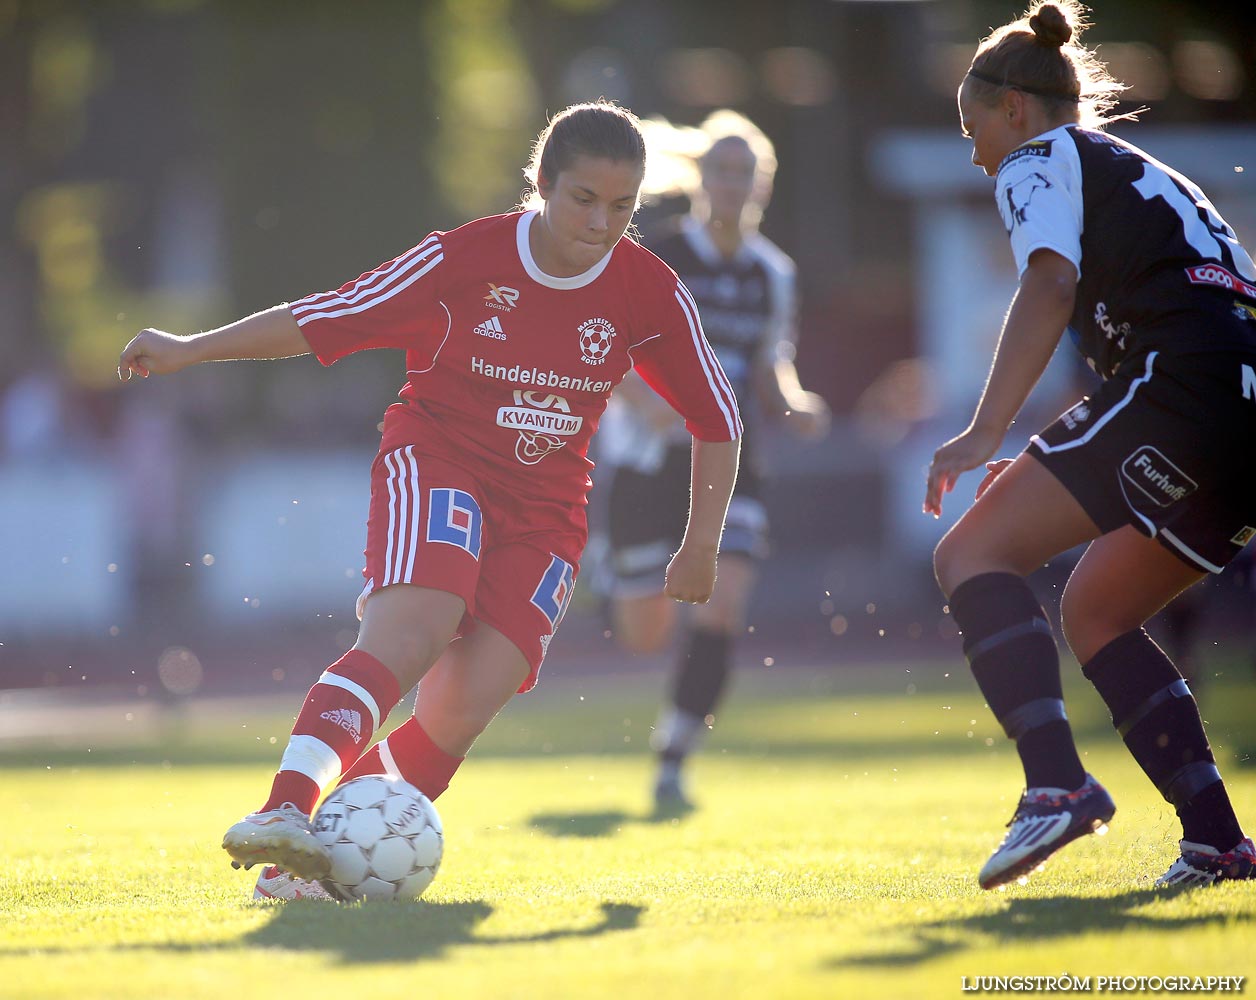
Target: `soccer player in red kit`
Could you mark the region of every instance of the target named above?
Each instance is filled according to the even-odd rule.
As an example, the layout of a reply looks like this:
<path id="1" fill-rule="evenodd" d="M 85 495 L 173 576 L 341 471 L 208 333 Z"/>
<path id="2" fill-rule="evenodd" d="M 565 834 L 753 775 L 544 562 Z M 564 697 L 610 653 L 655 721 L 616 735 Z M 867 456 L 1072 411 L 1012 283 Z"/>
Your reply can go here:
<path id="1" fill-rule="evenodd" d="M 474 221 L 450 232 L 433 232 L 411 250 L 340 288 L 281 305 L 206 333 L 182 337 L 148 328 L 133 338 L 120 355 L 119 376 L 166 374 L 203 361 L 292 357 L 313 352 L 325 365 L 359 349 L 405 349 L 407 382 L 385 415 L 381 445 L 372 469 L 360 631 L 355 646 L 323 673 L 304 701 L 266 803 L 228 830 L 222 845 L 238 865 L 270 862 L 257 889 L 260 895 L 318 895 L 329 857 L 309 828 L 309 814 L 330 784 L 366 773 L 397 774 L 434 799 L 444 790 L 474 741 L 515 692 L 530 690 L 571 597 L 586 537 L 585 500 L 591 483 L 587 448 L 613 388 L 633 368 L 683 416 L 694 440 L 689 528 L 668 569 L 667 593 L 678 601 L 705 603 L 713 589 L 719 538 L 737 470 L 741 423 L 733 392 L 703 333 L 693 300 L 670 268 L 624 235 L 638 203 L 646 153 L 637 118 L 611 102 L 571 106 L 551 120 L 536 142 L 528 169 L 536 208 Z M 363 755 L 404 690 L 420 684 L 412 717 Z"/>

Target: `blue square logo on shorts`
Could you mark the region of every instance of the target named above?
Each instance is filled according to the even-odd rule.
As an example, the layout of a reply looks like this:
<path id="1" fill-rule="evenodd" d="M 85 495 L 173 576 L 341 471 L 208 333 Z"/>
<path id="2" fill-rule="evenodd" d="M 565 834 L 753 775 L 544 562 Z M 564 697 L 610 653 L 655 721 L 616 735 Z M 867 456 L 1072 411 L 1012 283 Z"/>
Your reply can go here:
<path id="1" fill-rule="evenodd" d="M 1197 489 L 1197 484 L 1157 449 L 1151 446 L 1145 445 L 1140 447 L 1122 463 L 1121 472 L 1125 479 L 1158 506 L 1166 507 L 1182 499 Z"/>

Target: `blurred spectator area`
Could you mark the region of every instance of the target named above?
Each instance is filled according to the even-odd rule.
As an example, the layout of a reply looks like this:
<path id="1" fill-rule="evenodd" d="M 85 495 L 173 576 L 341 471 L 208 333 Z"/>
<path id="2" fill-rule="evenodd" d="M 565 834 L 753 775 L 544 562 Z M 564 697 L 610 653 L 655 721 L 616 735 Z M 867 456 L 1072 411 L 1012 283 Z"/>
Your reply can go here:
<path id="1" fill-rule="evenodd" d="M 840 580 L 854 603 L 863 587 L 912 599 L 941 526 L 918 515 L 923 455 L 961 427 L 1015 279 L 986 179 L 971 166 L 955 120 L 954 93 L 977 39 L 1015 10 L 987 0 L 454 0 L 330 2 L 0 0 L 0 470 L 0 653 L 47 636 L 110 639 L 179 628 L 182 621 L 221 622 L 224 630 L 298 616 L 350 614 L 359 579 L 368 469 L 381 412 L 399 388 L 401 356 L 377 351 L 324 370 L 312 359 L 205 368 L 121 387 L 113 374 L 119 349 L 142 326 L 193 332 L 355 277 L 435 230 L 514 207 L 524 187 L 520 168 L 545 117 L 574 101 L 610 96 L 646 115 L 694 125 L 716 106 L 737 107 L 775 141 L 780 167 L 763 231 L 798 260 L 802 299 L 798 365 L 805 386 L 825 395 L 837 416 L 830 439 L 818 445 L 773 440 L 770 494 L 777 548 L 763 607 L 780 616 L 833 598 Z M 1164 155 L 1193 171 L 1249 244 L 1255 243 L 1256 50 L 1242 4 L 1110 0 L 1090 38 L 1132 86 L 1121 110 L 1148 107 L 1131 138 L 1173 136 Z M 1066 366 L 1044 391 L 1064 397 L 1080 376 Z"/>

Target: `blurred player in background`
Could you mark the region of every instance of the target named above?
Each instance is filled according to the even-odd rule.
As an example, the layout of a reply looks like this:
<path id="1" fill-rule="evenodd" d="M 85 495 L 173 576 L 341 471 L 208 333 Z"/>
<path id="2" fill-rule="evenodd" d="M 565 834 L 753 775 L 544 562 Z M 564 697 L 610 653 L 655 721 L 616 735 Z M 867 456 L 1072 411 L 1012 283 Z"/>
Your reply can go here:
<path id="1" fill-rule="evenodd" d="M 515 692 L 530 690 L 571 597 L 587 535 L 585 508 L 591 465 L 585 453 L 612 390 L 631 368 L 682 415 L 692 439 L 692 498 L 688 527 L 666 573 L 668 599 L 704 603 L 714 587 L 718 543 L 738 463 L 741 422 L 732 388 L 703 334 L 694 300 L 672 271 L 624 235 L 635 214 L 645 165 L 645 145 L 636 116 L 610 102 L 576 105 L 556 116 L 538 138 L 527 170 L 533 208 L 475 221 L 451 232 L 434 232 L 407 252 L 333 291 L 314 294 L 203 334 L 182 337 L 149 329 L 136 336 L 120 354 L 119 375 L 169 374 L 198 362 L 316 355 L 324 365 L 364 348 L 405 349 L 407 381 L 385 415 L 381 445 L 372 467 L 360 631 L 355 647 L 328 668 L 308 693 L 265 804 L 227 831 L 222 844 L 238 866 L 268 861 L 256 894 L 287 897 L 319 894 L 329 855 L 310 830 L 309 815 L 330 784 L 371 772 L 398 775 L 434 799 L 442 793 L 475 740 Z M 413 716 L 363 755 L 399 697 L 419 682 Z"/>
<path id="2" fill-rule="evenodd" d="M 650 157 L 645 190 L 656 197 L 686 196 L 690 211 L 666 220 L 644 235 L 645 244 L 676 270 L 697 301 L 708 337 L 741 402 L 750 428 L 721 546 L 720 577 L 710 602 L 694 610 L 673 670 L 668 698 L 651 740 L 659 760 L 653 795 L 659 809 L 690 807 L 681 767 L 700 741 L 725 690 L 737 637 L 741 634 L 758 561 L 766 552 L 767 528 L 753 424 L 754 418 L 778 420 L 803 437 L 818 438 L 827 432 L 830 412 L 822 397 L 802 389 L 793 363 L 797 312 L 794 261 L 758 231 L 770 195 L 777 161 L 771 142 L 751 121 L 729 109 L 712 113 L 698 128 L 680 128 L 658 120 L 643 121 Z M 654 653 L 667 646 L 675 631 L 678 609 L 664 589 L 664 569 L 681 541 L 689 488 L 690 438 L 674 412 L 642 379 L 628 376 L 613 396 L 599 440 L 599 458 L 615 467 L 606 506 L 613 630 L 618 641 L 634 652 Z"/>
<path id="3" fill-rule="evenodd" d="M 1132 755 L 1181 818 L 1180 855 L 1156 884 L 1199 884 L 1254 877 L 1256 852 L 1235 816 L 1191 692 L 1178 670 L 1142 626 L 1178 593 L 1229 563 L 1256 533 L 1256 473 L 1245 458 L 1256 445 L 1256 267 L 1229 227 L 1194 183 L 1136 148 L 1101 131 L 1122 87 L 1077 37 L 1086 26 L 1083 8 L 1069 0 L 1040 3 L 981 43 L 958 92 L 961 127 L 973 144 L 973 162 L 996 180 L 996 196 L 1021 276 L 984 391 L 968 429 L 937 450 L 928 473 L 925 510 L 936 515 L 959 474 L 986 464 L 976 502 L 938 544 L 934 564 L 981 692 L 1019 751 L 1027 784 L 1004 839 L 978 876 L 986 889 L 1026 876 L 1062 845 L 1107 823 L 1116 807 L 1080 761 L 1064 708 L 1057 650 L 1047 620 L 1024 578 L 1056 554 L 1088 542 L 1060 602 L 1064 634 Z M 1104 383 L 1040 433 L 1017 459 L 989 462 L 1067 328 Z"/>

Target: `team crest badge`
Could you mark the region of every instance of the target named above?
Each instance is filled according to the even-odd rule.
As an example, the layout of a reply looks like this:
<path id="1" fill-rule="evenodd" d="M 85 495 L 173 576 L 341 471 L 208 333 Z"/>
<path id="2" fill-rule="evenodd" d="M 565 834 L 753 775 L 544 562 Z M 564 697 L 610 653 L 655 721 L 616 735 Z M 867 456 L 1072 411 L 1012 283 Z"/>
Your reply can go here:
<path id="1" fill-rule="evenodd" d="M 586 364 L 597 365 L 603 364 L 609 354 L 616 332 L 612 324 L 604 318 L 596 317 L 585 321 L 579 325 L 579 343 L 582 359 Z"/>

